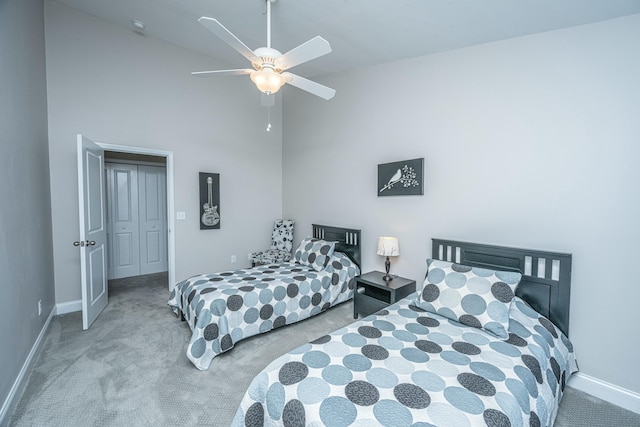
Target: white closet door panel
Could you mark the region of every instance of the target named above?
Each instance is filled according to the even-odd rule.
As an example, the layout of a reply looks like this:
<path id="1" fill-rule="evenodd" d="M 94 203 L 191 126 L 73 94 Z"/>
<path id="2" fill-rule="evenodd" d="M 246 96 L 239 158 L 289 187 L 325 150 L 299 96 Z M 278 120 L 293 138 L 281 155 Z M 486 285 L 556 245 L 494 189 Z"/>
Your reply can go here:
<path id="1" fill-rule="evenodd" d="M 144 208 L 141 212 L 145 216 L 140 220 L 144 222 L 157 221 L 161 221 L 162 219 L 161 215 L 162 195 L 160 191 L 161 186 L 162 173 L 143 171 L 142 175 L 144 179 L 145 186 L 144 190 L 145 198 L 140 202 L 144 203 Z"/>
<path id="2" fill-rule="evenodd" d="M 119 233 L 115 235 L 116 248 L 115 266 L 120 269 L 136 267 L 136 258 L 134 254 L 133 242 L 134 238 L 131 233 Z"/>
<path id="3" fill-rule="evenodd" d="M 113 163 L 108 165 L 108 170 L 111 177 L 111 183 L 110 196 L 112 216 L 111 251 L 112 269 L 112 279 L 134 276 L 140 275 L 140 232 L 138 218 L 139 214 L 138 201 L 139 194 L 138 177 L 138 167 L 134 165 Z"/>
<path id="4" fill-rule="evenodd" d="M 161 237 L 160 232 L 147 231 L 146 236 L 147 239 L 146 244 L 147 251 L 146 262 L 149 264 L 154 263 L 156 264 L 162 262 L 161 255 Z"/>
<path id="5" fill-rule="evenodd" d="M 166 172 L 164 167 L 138 165 L 139 187 L 139 198 L 141 242 L 140 253 L 140 266 L 141 274 L 148 274 L 166 271 L 168 267 L 167 262 L 166 195 Z"/>
<path id="6" fill-rule="evenodd" d="M 134 219 L 132 209 L 133 208 L 132 203 L 133 196 L 132 181 L 134 181 L 136 172 L 135 170 L 130 170 L 114 169 L 115 188 L 114 197 L 115 206 L 114 219 L 123 225 L 130 225 L 134 223 Z"/>

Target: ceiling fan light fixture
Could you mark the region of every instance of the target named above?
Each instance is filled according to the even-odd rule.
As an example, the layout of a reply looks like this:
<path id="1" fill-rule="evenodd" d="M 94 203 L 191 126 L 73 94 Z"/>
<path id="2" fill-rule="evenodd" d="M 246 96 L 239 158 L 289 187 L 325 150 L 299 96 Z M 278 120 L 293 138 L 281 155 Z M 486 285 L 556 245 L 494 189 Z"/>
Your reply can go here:
<path id="1" fill-rule="evenodd" d="M 284 77 L 270 68 L 264 68 L 262 69 L 251 72 L 250 77 L 258 89 L 262 92 L 266 94 L 273 94 L 279 91 L 280 88 L 284 85 L 285 81 Z"/>

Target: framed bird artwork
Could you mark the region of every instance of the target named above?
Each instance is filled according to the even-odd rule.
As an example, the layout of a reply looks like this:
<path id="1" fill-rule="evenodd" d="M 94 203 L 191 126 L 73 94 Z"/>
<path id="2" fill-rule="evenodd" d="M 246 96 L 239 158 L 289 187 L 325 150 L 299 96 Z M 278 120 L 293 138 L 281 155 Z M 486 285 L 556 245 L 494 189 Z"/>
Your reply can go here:
<path id="1" fill-rule="evenodd" d="M 378 196 L 422 195 L 424 194 L 424 158 L 414 159 L 382 164 L 378 164 Z"/>

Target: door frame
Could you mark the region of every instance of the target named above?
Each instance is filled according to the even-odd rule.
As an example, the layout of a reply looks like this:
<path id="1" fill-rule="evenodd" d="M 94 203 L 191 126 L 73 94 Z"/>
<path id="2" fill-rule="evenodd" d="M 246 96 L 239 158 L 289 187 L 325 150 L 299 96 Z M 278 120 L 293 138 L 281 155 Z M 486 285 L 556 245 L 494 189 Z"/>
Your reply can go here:
<path id="1" fill-rule="evenodd" d="M 174 213 L 174 181 L 173 152 L 148 148 L 136 147 L 104 143 L 93 141 L 106 151 L 165 157 L 166 159 L 166 174 L 167 226 L 167 246 L 168 268 L 168 289 L 172 290 L 175 283 L 175 252 Z"/>

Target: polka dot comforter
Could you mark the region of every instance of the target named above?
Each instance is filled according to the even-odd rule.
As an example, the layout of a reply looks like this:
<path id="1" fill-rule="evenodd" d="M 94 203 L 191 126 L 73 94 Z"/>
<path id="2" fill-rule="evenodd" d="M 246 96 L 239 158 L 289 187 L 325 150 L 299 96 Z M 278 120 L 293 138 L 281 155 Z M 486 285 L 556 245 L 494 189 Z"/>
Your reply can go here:
<path id="1" fill-rule="evenodd" d="M 219 273 L 198 275 L 178 283 L 171 292 L 168 304 L 176 314 L 183 314 L 193 333 L 187 349 L 187 356 L 198 369 L 206 370 L 215 356 L 229 350 L 240 340 L 289 324 L 308 318 L 353 297 L 355 276 L 360 274 L 358 266 L 342 253 L 335 251 L 324 270 L 316 271 L 311 267 L 290 262 Z"/>
<path id="2" fill-rule="evenodd" d="M 464 325 L 413 306 L 409 297 L 384 310 L 307 344 L 273 361 L 251 383 L 234 418 L 232 426 L 378 426 L 552 426 L 566 381 L 577 368 L 571 342 L 553 325 L 517 297 L 511 306 L 508 339 L 502 340 L 482 330 Z"/>

